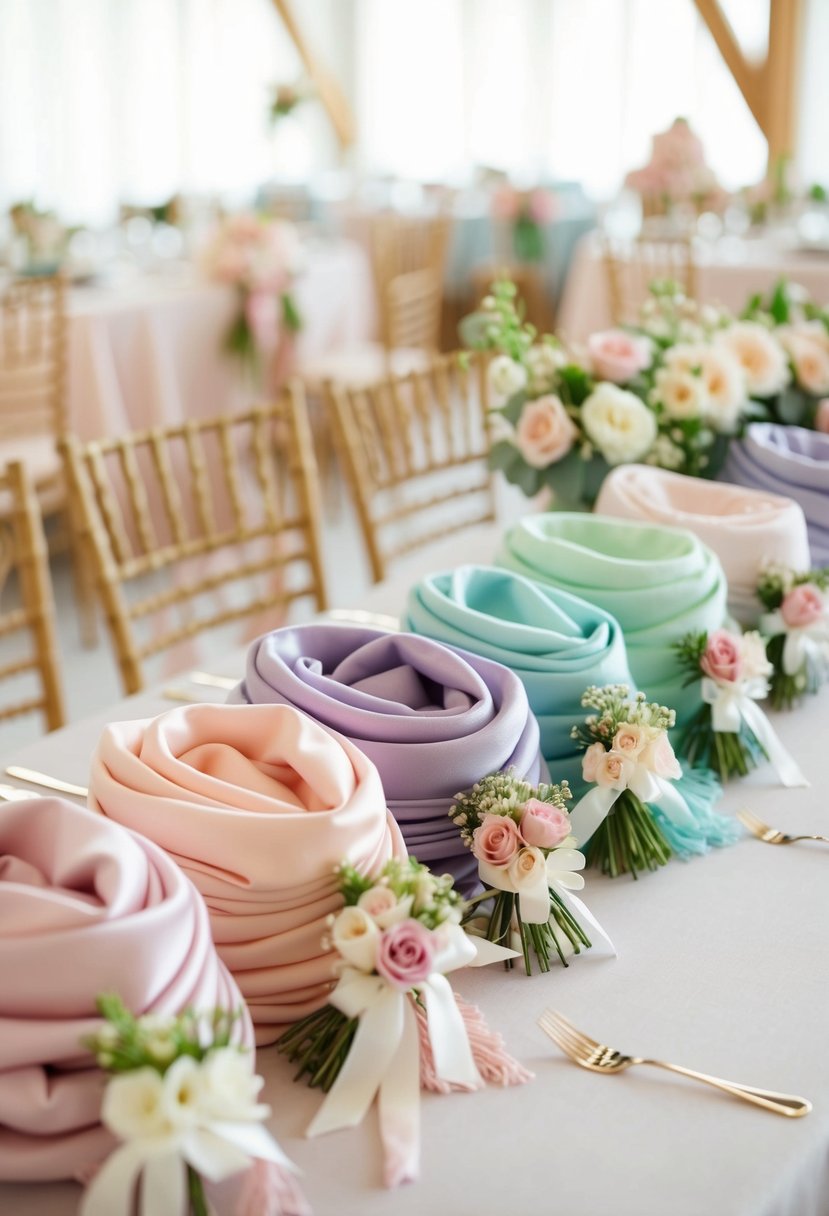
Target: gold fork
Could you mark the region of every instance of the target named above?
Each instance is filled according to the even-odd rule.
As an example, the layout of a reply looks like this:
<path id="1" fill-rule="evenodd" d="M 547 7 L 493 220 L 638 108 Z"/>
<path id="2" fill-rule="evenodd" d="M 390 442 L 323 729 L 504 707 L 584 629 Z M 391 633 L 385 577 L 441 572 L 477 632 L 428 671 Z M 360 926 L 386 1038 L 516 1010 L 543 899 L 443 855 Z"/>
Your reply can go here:
<path id="1" fill-rule="evenodd" d="M 808 1114 L 812 1108 L 811 1102 L 803 1098 L 746 1086 L 685 1068 L 681 1066 L 653 1059 L 626 1055 L 607 1045 L 601 1044 L 580 1031 L 561 1014 L 549 1008 L 538 1019 L 539 1026 L 572 1061 L 591 1071 L 610 1074 L 623 1072 L 634 1065 L 643 1064 L 661 1068 L 708 1084 L 769 1111 L 789 1117 L 799 1117 Z"/>
<path id="2" fill-rule="evenodd" d="M 737 812 L 737 817 L 749 831 L 761 840 L 767 843 L 778 845 L 788 844 L 805 840 L 818 841 L 829 844 L 829 837 L 816 834 L 808 834 L 790 835 L 768 825 L 747 809 L 743 809 Z"/>

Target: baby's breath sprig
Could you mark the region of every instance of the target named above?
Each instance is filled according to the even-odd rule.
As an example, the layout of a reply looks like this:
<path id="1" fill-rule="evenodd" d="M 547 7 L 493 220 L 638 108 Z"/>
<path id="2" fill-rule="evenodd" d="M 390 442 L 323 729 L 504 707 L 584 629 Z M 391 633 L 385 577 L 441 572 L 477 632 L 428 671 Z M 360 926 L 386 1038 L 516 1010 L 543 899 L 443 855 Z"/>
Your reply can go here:
<path id="1" fill-rule="evenodd" d="M 490 774 L 480 780 L 469 790 L 456 794 L 449 816 L 458 828 L 465 845 L 471 846 L 473 834 L 486 814 L 506 815 L 518 823 L 526 802 L 533 798 L 553 805 L 566 812 L 566 802 L 572 798 L 572 793 L 566 780 L 558 784 L 541 783 L 535 786 L 517 776 L 514 767 L 506 771 Z"/>
<path id="2" fill-rule="evenodd" d="M 581 698 L 582 707 L 596 710 L 596 713 L 587 716 L 582 724 L 575 725 L 571 730 L 571 737 L 585 748 L 598 741 L 609 747 L 620 725 L 640 725 L 659 731 L 672 729 L 676 719 L 675 710 L 654 702 L 648 702 L 644 693 L 638 692 L 631 697 L 629 687 L 623 684 L 600 686 L 589 686 Z"/>

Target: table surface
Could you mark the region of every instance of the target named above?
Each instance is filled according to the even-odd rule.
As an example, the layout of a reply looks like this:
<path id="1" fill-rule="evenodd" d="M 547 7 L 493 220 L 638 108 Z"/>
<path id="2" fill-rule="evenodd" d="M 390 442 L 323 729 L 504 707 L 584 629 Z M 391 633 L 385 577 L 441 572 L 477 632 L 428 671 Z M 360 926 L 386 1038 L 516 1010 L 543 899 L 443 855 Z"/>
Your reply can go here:
<path id="1" fill-rule="evenodd" d="M 422 1106 L 422 1165 L 420 1182 L 391 1193 L 382 1189 L 380 1151 L 374 1110 L 359 1128 L 310 1141 L 303 1135 L 320 1095 L 291 1081 L 291 1069 L 272 1048 L 261 1050 L 257 1061 L 273 1111 L 270 1128 L 305 1173 L 305 1190 L 317 1216 L 504 1216 L 554 1212 L 562 1216 L 823 1216 L 829 1211 L 829 1053 L 825 1049 L 829 964 L 824 935 L 829 914 L 829 847 L 813 844 L 775 848 L 750 838 L 687 863 L 676 861 L 637 882 L 588 875 L 586 902 L 615 939 L 619 957 L 583 955 L 568 968 L 529 978 L 493 967 L 459 974 L 455 987 L 478 1005 L 536 1079 L 521 1089 L 490 1089 L 476 1095 L 424 1095 Z M 592 1076 L 566 1061 L 534 1023 L 545 1006 L 557 1007 L 587 1032 L 627 1051 L 645 1053 L 756 1086 L 808 1096 L 815 1106 L 808 1118 L 793 1121 L 760 1111 L 701 1085 L 645 1068 L 611 1078 Z M 727 791 L 722 806 L 732 811 L 744 804 L 784 830 L 825 832 L 829 824 L 820 768 L 829 712 L 829 688 L 806 707 L 774 718 L 775 727 L 813 782 L 810 789 L 783 791 L 767 768 Z M 84 785 L 99 728 L 107 721 L 152 716 L 172 706 L 155 688 L 3 757 L 2 764 L 18 762 Z M 79 1187 L 69 1184 L 0 1184 L 0 1212 L 24 1216 L 68 1216 L 78 1208 Z M 214 672 L 237 676 L 244 669 L 241 650 L 210 666 Z M 204 690 L 204 700 L 223 700 L 222 691 Z"/>

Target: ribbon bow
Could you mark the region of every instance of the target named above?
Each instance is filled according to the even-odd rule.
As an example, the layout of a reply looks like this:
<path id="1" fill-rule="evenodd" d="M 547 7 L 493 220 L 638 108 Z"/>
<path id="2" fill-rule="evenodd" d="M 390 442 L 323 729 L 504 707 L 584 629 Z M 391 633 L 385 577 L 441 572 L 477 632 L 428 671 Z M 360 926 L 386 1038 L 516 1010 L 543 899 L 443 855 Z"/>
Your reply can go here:
<path id="1" fill-rule="evenodd" d="M 386 1156 L 385 1181 L 389 1188 L 417 1177 L 419 1162 L 420 1053 L 417 1025 L 412 1004 L 411 989 L 401 990 L 377 975 L 369 975 L 347 965 L 328 1001 L 350 1018 L 359 1018 L 356 1034 L 336 1080 L 305 1134 L 311 1137 L 360 1123 L 374 1099 L 378 1095 L 380 1128 Z M 474 1061 L 466 1029 L 449 983 L 442 973 L 475 962 L 478 946 L 457 926 L 444 926 L 442 944 L 435 957 L 435 969 L 426 981 L 413 985 L 426 1007 L 428 1032 L 438 1078 L 471 1090 L 484 1086 Z"/>
<path id="2" fill-rule="evenodd" d="M 784 746 L 756 701 L 766 696 L 769 689 L 765 679 L 756 677 L 747 680 L 731 682 L 718 682 L 705 676 L 701 682 L 701 693 L 704 701 L 711 706 L 712 729 L 716 732 L 739 733 L 743 721 L 761 745 L 785 787 L 808 787 L 810 783 L 805 777 L 794 759 Z"/>
<path id="3" fill-rule="evenodd" d="M 763 614 L 760 623 L 761 631 L 771 637 L 785 635 L 782 657 L 782 665 L 784 673 L 789 676 L 796 675 L 807 661 L 811 660 L 820 665 L 826 665 L 829 661 L 829 618 L 825 615 L 809 625 L 796 627 L 787 625 L 779 609 L 771 613 Z"/>
<path id="4" fill-rule="evenodd" d="M 669 781 L 656 775 L 644 765 L 636 763 L 623 785 L 616 787 L 596 786 L 583 796 L 570 814 L 572 831 L 580 843 L 589 840 L 609 813 L 615 803 L 625 790 L 629 789 L 643 802 L 660 808 L 675 827 L 697 832 L 697 822 L 684 799 Z"/>

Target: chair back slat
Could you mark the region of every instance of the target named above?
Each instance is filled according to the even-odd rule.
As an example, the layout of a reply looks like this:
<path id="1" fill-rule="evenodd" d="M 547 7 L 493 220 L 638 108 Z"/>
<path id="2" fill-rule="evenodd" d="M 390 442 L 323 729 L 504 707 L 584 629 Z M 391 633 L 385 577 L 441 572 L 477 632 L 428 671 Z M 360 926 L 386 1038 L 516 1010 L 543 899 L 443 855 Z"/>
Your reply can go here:
<path id="1" fill-rule="evenodd" d="M 0 438 L 52 434 L 57 439 L 66 429 L 64 396 L 66 365 L 65 284 L 60 275 L 13 280 L 0 296 Z"/>
<path id="2" fill-rule="evenodd" d="M 642 305 L 648 297 L 652 283 L 674 282 L 689 300 L 696 299 L 697 289 L 695 249 L 691 237 L 661 238 L 642 236 L 631 242 L 616 241 L 605 235 L 603 256 L 612 323 L 621 325 L 637 323 Z"/>

